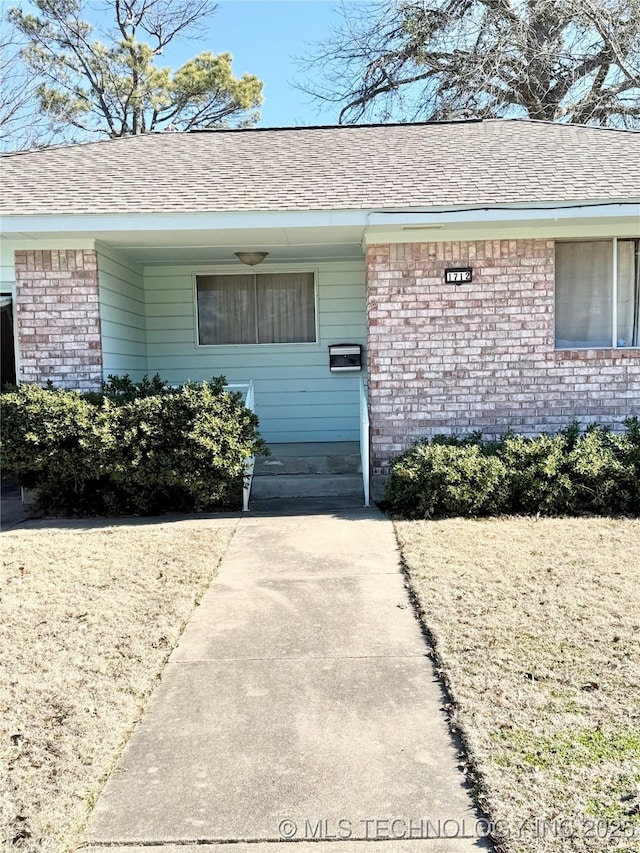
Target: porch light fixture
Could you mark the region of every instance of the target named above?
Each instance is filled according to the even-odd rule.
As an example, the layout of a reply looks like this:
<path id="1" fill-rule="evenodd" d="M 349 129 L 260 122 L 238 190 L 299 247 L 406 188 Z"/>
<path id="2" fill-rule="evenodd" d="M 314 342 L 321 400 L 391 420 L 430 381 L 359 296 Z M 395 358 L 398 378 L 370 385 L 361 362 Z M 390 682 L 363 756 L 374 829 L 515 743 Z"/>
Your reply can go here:
<path id="1" fill-rule="evenodd" d="M 257 265 L 263 262 L 269 253 L 267 252 L 246 252 L 243 251 L 239 252 L 235 252 L 236 257 L 244 264 L 251 266 Z"/>

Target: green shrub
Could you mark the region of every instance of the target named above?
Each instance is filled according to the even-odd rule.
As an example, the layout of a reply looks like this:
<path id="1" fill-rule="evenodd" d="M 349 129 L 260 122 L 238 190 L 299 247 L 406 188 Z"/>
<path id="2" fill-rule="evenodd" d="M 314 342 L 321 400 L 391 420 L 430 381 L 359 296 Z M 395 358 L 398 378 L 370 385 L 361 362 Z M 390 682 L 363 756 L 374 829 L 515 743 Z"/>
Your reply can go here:
<path id="1" fill-rule="evenodd" d="M 3 473 L 25 488 L 37 490 L 39 502 L 45 508 L 73 513 L 80 511 L 85 502 L 91 502 L 98 482 L 102 475 L 110 447 L 109 436 L 105 433 L 98 409 L 73 391 L 43 389 L 34 385 L 24 385 L 1 396 L 2 422 L 1 461 Z"/>
<path id="2" fill-rule="evenodd" d="M 626 433 L 615 433 L 605 426 L 591 425 L 583 432 L 576 423 L 556 434 L 527 437 L 509 433 L 498 441 L 486 442 L 477 434 L 464 438 L 437 436 L 430 441 L 419 442 L 392 462 L 385 496 L 392 512 L 411 518 L 493 515 L 503 513 L 562 515 L 591 513 L 609 515 L 640 515 L 640 423 L 636 417 L 625 421 Z"/>
<path id="3" fill-rule="evenodd" d="M 199 510 L 222 503 L 230 498 L 229 491 L 240 487 L 246 458 L 256 452 L 266 452 L 266 447 L 258 440 L 256 429 L 258 422 L 256 416 L 242 405 L 239 395 L 224 391 L 224 384 L 218 380 L 208 383 L 188 383 L 177 391 L 139 398 L 120 406 L 105 402 L 113 409 L 112 432 L 116 441 L 116 449 L 111 463 L 110 476 L 114 484 L 141 513 L 157 512 L 169 505 L 174 509 Z"/>
<path id="4" fill-rule="evenodd" d="M 3 434 L 1 446 L 3 471 L 21 486 L 36 490 L 42 511 L 70 514 L 144 514 L 175 510 L 194 511 L 239 501 L 245 461 L 250 454 L 268 452 L 257 431 L 258 418 L 242 404 L 240 395 L 226 390 L 223 378 L 171 388 L 158 377 L 135 384 L 127 378 L 110 377 L 103 394 L 90 394 L 25 385 L 2 397 Z"/>
<path id="5" fill-rule="evenodd" d="M 509 434 L 499 443 L 496 451 L 509 471 L 510 491 L 510 510 L 517 513 L 536 514 L 561 514 L 574 512 L 576 507 L 575 487 L 571 477 L 568 455 L 578 435 L 572 427 L 553 436 L 547 435 L 532 437 Z"/>
<path id="6" fill-rule="evenodd" d="M 577 503 L 581 510 L 606 515 L 618 515 L 634 512 L 636 494 L 640 465 L 635 464 L 632 455 L 632 442 L 628 434 L 616 434 L 606 427 L 594 425 L 588 427 L 583 437 L 577 443 L 569 455 L 569 462 Z"/>
<path id="7" fill-rule="evenodd" d="M 452 516 L 475 516 L 495 514 L 504 510 L 508 497 L 508 484 L 505 466 L 497 456 L 484 455 L 481 447 L 476 444 L 463 442 L 456 444 L 449 439 L 442 441 L 438 438 L 431 443 L 418 443 L 394 462 L 385 497 L 393 512 L 405 515 L 410 518 L 432 518 Z"/>
<path id="8" fill-rule="evenodd" d="M 102 388 L 100 392 L 84 392 L 82 395 L 84 399 L 100 405 L 105 399 L 122 404 L 146 397 L 164 395 L 174 392 L 176 389 L 171 386 L 156 373 L 150 380 L 146 374 L 140 382 L 135 382 L 127 375 L 121 376 L 109 375 L 107 381 L 102 383 Z"/>
<path id="9" fill-rule="evenodd" d="M 625 439 L 626 437 L 625 460 L 628 474 L 631 478 L 628 488 L 630 496 L 630 514 L 640 516 L 640 419 L 637 417 L 627 419 L 624 423 L 626 428 Z"/>

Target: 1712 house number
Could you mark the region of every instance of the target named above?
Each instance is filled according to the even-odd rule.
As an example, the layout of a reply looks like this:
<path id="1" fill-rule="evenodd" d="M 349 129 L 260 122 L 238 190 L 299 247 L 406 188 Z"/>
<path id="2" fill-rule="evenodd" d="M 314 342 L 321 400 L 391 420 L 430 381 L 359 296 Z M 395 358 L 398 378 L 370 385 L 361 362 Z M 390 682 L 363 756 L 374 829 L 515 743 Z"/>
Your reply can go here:
<path id="1" fill-rule="evenodd" d="M 462 268 L 453 268 L 445 269 L 444 273 L 445 275 L 445 283 L 452 283 L 456 284 L 469 283 L 472 281 L 472 268 L 468 267 Z"/>

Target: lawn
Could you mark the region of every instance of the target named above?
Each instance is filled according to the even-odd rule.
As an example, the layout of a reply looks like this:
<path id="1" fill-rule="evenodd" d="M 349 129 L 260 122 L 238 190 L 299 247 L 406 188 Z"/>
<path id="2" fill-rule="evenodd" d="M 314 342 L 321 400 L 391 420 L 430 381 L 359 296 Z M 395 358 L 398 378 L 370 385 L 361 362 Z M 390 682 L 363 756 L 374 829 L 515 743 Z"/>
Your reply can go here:
<path id="1" fill-rule="evenodd" d="M 236 523 L 216 519 L 167 523 L 59 526 L 18 529 L 2 534 L 2 572 L 0 576 L 0 841 L 24 851 L 59 853 L 72 849 L 79 841 L 88 813 L 141 713 L 166 661 L 194 607 L 214 577 Z"/>
<path id="2" fill-rule="evenodd" d="M 435 660 L 451 693 L 451 720 L 466 741 L 475 792 L 486 814 L 496 823 L 502 850 L 517 853 L 564 851 L 639 851 L 640 839 L 640 521 L 599 519 L 513 519 L 396 522 L 396 530 L 406 567 L 425 625 L 435 644 Z"/>

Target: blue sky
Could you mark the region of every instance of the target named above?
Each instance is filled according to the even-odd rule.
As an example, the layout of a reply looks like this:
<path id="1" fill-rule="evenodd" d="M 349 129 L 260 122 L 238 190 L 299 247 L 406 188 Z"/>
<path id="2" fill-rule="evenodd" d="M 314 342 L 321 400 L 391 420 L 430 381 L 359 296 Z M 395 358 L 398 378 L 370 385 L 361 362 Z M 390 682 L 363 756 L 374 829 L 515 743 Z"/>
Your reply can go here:
<path id="1" fill-rule="evenodd" d="M 294 79 L 303 77 L 294 56 L 305 53 L 309 44 L 320 39 L 329 32 L 331 24 L 339 21 L 336 3 L 320 0 L 222 0 L 211 23 L 210 36 L 206 42 L 183 45 L 169 57 L 171 64 L 179 64 L 201 50 L 210 50 L 215 53 L 229 51 L 234 57 L 233 69 L 236 76 L 249 71 L 264 81 L 264 103 L 262 109 L 260 126 L 277 126 L 319 124 L 333 124 L 337 122 L 338 107 L 312 103 L 310 97 L 292 86 Z"/>

